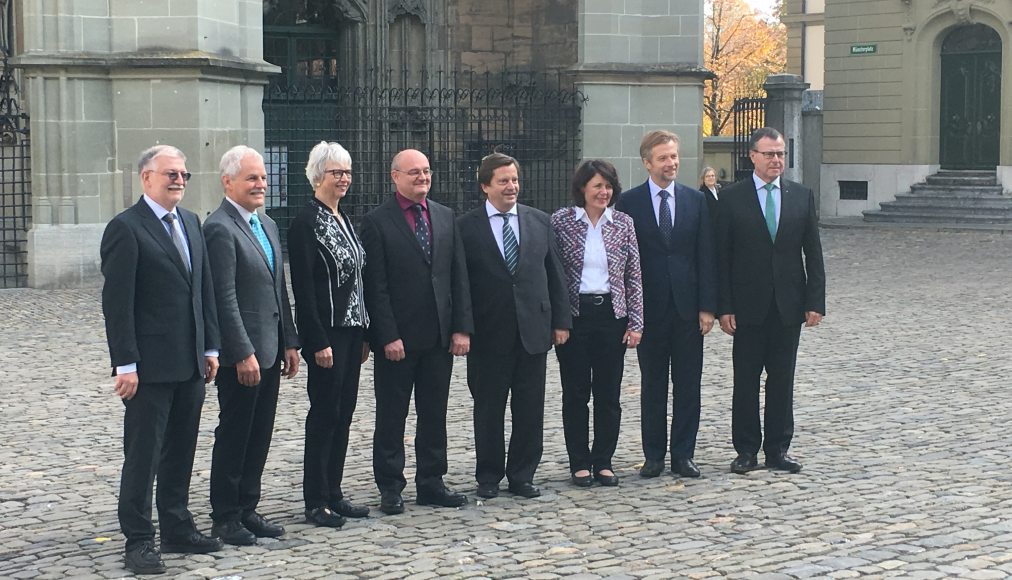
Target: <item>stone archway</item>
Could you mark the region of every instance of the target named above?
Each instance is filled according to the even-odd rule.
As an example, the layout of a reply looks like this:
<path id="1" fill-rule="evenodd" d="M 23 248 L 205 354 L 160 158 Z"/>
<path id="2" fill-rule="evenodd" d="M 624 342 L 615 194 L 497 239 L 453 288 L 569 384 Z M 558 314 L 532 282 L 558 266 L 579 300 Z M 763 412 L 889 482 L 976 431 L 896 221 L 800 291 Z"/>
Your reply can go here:
<path id="1" fill-rule="evenodd" d="M 941 51 L 941 66 L 939 136 L 939 164 L 946 169 L 993 169 L 999 164 L 1002 67 L 1002 43 L 999 34 L 992 28 L 984 24 L 971 24 L 952 29 L 943 40 Z"/>

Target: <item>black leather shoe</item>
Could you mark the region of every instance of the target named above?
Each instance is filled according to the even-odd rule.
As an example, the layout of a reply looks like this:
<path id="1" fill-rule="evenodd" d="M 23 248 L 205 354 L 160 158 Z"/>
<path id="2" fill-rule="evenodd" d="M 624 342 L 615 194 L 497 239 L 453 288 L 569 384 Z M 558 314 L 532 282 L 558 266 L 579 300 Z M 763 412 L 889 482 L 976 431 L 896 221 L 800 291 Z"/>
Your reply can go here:
<path id="1" fill-rule="evenodd" d="M 247 514 L 243 517 L 241 521 L 245 528 L 257 537 L 277 538 L 285 534 L 285 530 L 282 525 L 275 524 L 269 521 L 261 515 L 254 511 Z"/>
<path id="2" fill-rule="evenodd" d="M 535 498 L 541 496 L 541 490 L 530 482 L 511 482 L 508 486 L 508 491 L 515 495 L 530 499 L 531 498 Z"/>
<path id="3" fill-rule="evenodd" d="M 125 557 L 125 567 L 130 571 L 137 575 L 158 574 L 162 574 L 166 570 L 159 553 L 152 541 L 138 543 L 126 550 Z"/>
<path id="4" fill-rule="evenodd" d="M 356 506 L 346 499 L 342 499 L 331 505 L 330 509 L 335 512 L 346 518 L 360 518 L 367 517 L 370 511 L 368 507 L 362 506 Z"/>
<path id="5" fill-rule="evenodd" d="M 593 477 L 600 485 L 608 487 L 613 487 L 619 485 L 619 477 L 613 473 L 610 475 L 605 475 L 600 472 L 595 472 Z"/>
<path id="6" fill-rule="evenodd" d="M 579 487 L 591 487 L 593 484 L 593 476 L 589 474 L 585 476 L 578 476 L 574 474 L 571 477 L 571 482 L 575 485 Z"/>
<path id="7" fill-rule="evenodd" d="M 758 469 L 758 464 L 756 455 L 747 453 L 739 453 L 736 459 L 732 461 L 730 469 L 732 473 L 739 474 L 745 474 L 751 471 Z"/>
<path id="8" fill-rule="evenodd" d="M 663 460 L 652 460 L 648 459 L 644 463 L 639 472 L 640 476 L 646 478 L 651 478 L 658 477 L 664 469 L 664 464 Z"/>
<path id="9" fill-rule="evenodd" d="M 219 539 L 226 544 L 238 546 L 250 546 L 256 544 L 256 536 L 240 522 L 235 520 L 228 520 L 214 523 L 211 530 L 211 535 Z"/>
<path id="10" fill-rule="evenodd" d="M 345 523 L 345 519 L 326 507 L 318 507 L 306 511 L 306 518 L 307 522 L 321 527 L 338 528 L 342 527 Z"/>
<path id="11" fill-rule="evenodd" d="M 218 551 L 222 549 L 224 545 L 221 539 L 205 536 L 194 529 L 189 535 L 177 538 L 162 539 L 161 544 L 161 552 L 166 553 L 177 553 L 200 554 L 210 553 Z"/>
<path id="12" fill-rule="evenodd" d="M 452 508 L 464 506 L 467 502 L 466 495 L 457 493 L 451 491 L 443 485 L 435 489 L 418 489 L 416 499 L 417 505 L 427 505 Z"/>
<path id="13" fill-rule="evenodd" d="M 680 476 L 688 478 L 696 478 L 700 477 L 700 471 L 692 459 L 683 459 L 675 460 L 672 465 L 672 472 Z"/>
<path id="14" fill-rule="evenodd" d="M 479 483 L 477 487 L 477 496 L 486 499 L 498 497 L 500 491 L 498 483 Z"/>
<path id="15" fill-rule="evenodd" d="M 380 506 L 380 511 L 386 514 L 391 515 L 400 514 L 404 512 L 404 504 L 400 493 L 394 492 L 382 492 Z"/>
<path id="16" fill-rule="evenodd" d="M 776 470 L 785 471 L 791 473 L 799 473 L 802 469 L 802 464 L 785 454 L 784 455 L 774 456 L 767 456 L 765 463 L 766 467 Z"/>

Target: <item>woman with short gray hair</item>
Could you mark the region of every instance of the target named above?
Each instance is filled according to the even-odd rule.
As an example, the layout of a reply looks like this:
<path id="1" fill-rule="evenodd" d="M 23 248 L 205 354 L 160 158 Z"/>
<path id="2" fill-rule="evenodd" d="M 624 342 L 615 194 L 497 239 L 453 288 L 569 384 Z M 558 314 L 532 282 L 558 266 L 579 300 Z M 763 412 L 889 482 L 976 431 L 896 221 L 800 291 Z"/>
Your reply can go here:
<path id="1" fill-rule="evenodd" d="M 345 148 L 334 142 L 319 142 L 310 153 L 305 173 L 314 190 L 314 196 L 294 218 L 288 230 L 288 247 L 297 326 L 308 371 L 307 389 L 310 402 L 306 423 L 303 488 L 307 522 L 324 527 L 341 527 L 346 519 L 368 516 L 368 508 L 354 505 L 344 497 L 341 486 L 352 418 L 356 406 L 360 368 L 368 354 L 363 335 L 369 321 L 364 302 L 362 271 L 366 259 L 365 252 L 347 214 L 339 208 L 352 183 L 351 156 Z"/>

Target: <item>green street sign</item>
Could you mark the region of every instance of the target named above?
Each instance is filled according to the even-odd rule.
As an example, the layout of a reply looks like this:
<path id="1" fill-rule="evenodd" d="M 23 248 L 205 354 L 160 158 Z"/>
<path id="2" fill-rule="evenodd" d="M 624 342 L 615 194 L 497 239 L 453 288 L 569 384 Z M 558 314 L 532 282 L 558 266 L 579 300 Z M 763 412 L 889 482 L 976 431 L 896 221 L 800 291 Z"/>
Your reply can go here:
<path id="1" fill-rule="evenodd" d="M 877 52 L 877 44 L 858 44 L 850 46 L 850 55 L 858 55 L 873 54 Z"/>

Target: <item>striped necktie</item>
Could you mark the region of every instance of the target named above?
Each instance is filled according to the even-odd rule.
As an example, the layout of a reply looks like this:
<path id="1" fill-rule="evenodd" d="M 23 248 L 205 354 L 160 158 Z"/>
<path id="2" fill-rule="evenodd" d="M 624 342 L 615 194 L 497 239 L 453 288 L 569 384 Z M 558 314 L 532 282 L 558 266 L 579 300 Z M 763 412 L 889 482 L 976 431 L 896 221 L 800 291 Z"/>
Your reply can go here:
<path id="1" fill-rule="evenodd" d="M 518 242 L 512 228 L 509 224 L 511 213 L 500 213 L 498 214 L 503 220 L 503 227 L 502 231 L 503 243 L 504 257 L 506 265 L 512 276 L 517 273 L 518 260 Z"/>

